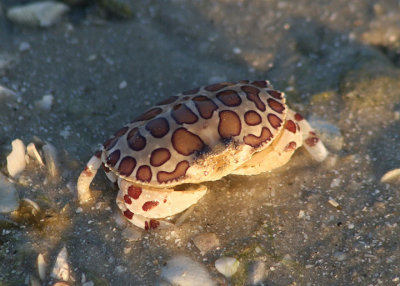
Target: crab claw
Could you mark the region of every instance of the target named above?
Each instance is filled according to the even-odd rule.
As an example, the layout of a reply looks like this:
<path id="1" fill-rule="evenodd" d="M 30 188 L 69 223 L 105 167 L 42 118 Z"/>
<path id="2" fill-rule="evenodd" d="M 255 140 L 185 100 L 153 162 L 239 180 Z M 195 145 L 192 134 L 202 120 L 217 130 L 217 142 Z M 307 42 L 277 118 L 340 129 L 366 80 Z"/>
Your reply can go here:
<path id="1" fill-rule="evenodd" d="M 321 162 L 328 156 L 328 152 L 324 145 L 315 132 L 315 131 L 305 119 L 299 113 L 295 113 L 294 116 L 295 120 L 299 126 L 302 134 L 303 134 L 303 145 L 311 156 L 312 156 L 315 161 Z"/>
<path id="2" fill-rule="evenodd" d="M 77 184 L 77 191 L 79 203 L 82 204 L 87 203 L 92 197 L 92 195 L 90 189 L 90 185 L 96 174 L 100 166 L 102 161 L 98 155 L 99 151 L 94 155 L 93 155 L 87 164 L 85 168 L 81 173 L 78 179 Z"/>
<path id="3" fill-rule="evenodd" d="M 196 185 L 183 191 L 176 191 L 172 189 L 158 189 L 146 187 L 138 187 L 123 179 L 119 179 L 118 182 L 120 189 L 117 199 L 117 203 L 126 218 L 135 225 L 141 228 L 146 229 L 169 226 L 173 224 L 158 219 L 174 215 L 183 211 L 195 203 L 206 194 L 207 187 L 203 185 Z"/>

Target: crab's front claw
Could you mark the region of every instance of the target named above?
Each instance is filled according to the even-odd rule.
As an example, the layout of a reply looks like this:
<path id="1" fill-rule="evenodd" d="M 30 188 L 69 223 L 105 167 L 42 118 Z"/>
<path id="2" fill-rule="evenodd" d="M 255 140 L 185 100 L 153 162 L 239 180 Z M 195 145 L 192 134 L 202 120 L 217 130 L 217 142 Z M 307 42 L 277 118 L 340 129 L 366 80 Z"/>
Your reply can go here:
<path id="1" fill-rule="evenodd" d="M 311 156 L 312 156 L 315 161 L 322 162 L 328 156 L 328 152 L 324 145 L 315 132 L 315 131 L 307 121 L 299 113 L 295 113 L 294 117 L 296 121 L 300 128 L 303 138 L 303 145 Z M 291 109 L 290 112 L 294 113 Z"/>
<path id="2" fill-rule="evenodd" d="M 153 188 L 136 186 L 125 180 L 119 178 L 118 183 L 120 190 L 117 199 L 117 203 L 126 218 L 135 225 L 141 228 L 146 229 L 170 226 L 172 224 L 160 219 L 168 217 L 179 213 L 185 210 L 195 203 L 206 194 L 208 188 L 204 185 L 194 185 L 189 187 L 182 191 L 177 191 L 173 189 L 157 189 Z"/>
<path id="3" fill-rule="evenodd" d="M 92 198 L 92 194 L 90 190 L 90 185 L 94 178 L 102 162 L 99 155 L 97 154 L 96 154 L 91 157 L 85 168 L 81 173 L 78 179 L 77 184 L 77 190 L 78 200 L 80 204 L 84 204 L 88 202 Z"/>

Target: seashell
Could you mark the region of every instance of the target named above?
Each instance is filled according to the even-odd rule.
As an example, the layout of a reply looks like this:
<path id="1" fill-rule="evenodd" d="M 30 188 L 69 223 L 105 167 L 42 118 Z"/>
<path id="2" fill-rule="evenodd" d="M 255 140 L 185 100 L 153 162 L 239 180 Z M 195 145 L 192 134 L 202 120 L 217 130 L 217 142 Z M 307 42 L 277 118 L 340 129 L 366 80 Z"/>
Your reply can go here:
<path id="1" fill-rule="evenodd" d="M 12 151 L 7 157 L 7 170 L 11 177 L 15 177 L 19 175 L 25 168 L 26 167 L 25 154 L 25 146 L 23 142 L 19 139 L 16 139 L 11 142 L 12 147 Z"/>
<path id="2" fill-rule="evenodd" d="M 59 169 L 59 165 L 56 148 L 51 144 L 47 142 L 46 143 L 43 147 L 42 147 L 45 160 L 45 164 L 47 168 L 48 174 L 51 179 L 55 180 L 59 179 L 59 173 L 60 175 Z"/>
<path id="3" fill-rule="evenodd" d="M 30 157 L 34 159 L 42 166 L 44 166 L 43 160 L 42 159 L 34 143 L 33 144 L 32 142 L 27 145 L 27 153 Z"/>
<path id="4" fill-rule="evenodd" d="M 13 91 L 7 88 L 0 85 L 0 99 L 10 97 L 17 97 L 16 93 Z M 0 67 L 1 69 L 1 65 Z"/>
<path id="5" fill-rule="evenodd" d="M 232 257 L 221 257 L 215 261 L 215 266 L 218 271 L 226 277 L 228 277 L 228 278 L 234 275 L 237 271 L 240 264 L 240 263 L 236 258 Z"/>
<path id="6" fill-rule="evenodd" d="M 51 273 L 51 277 L 63 281 L 68 281 L 70 277 L 70 269 L 67 259 L 68 261 L 68 255 L 66 247 L 64 246 L 59 253 L 56 260 L 55 264 Z"/>
<path id="7" fill-rule="evenodd" d="M 173 285 L 188 286 L 200 286 L 217 285 L 212 279 L 210 275 L 206 270 L 204 266 L 188 257 L 182 256 L 181 255 L 172 258 L 167 261 L 166 265 L 161 270 L 160 278 L 162 283 L 169 283 Z"/>
<path id="8" fill-rule="evenodd" d="M 63 3 L 59 3 L 51 1 L 43 1 L 29 4 L 21 6 L 16 6 L 8 10 L 7 15 L 8 18 L 15 23 L 20 24 L 31 26 L 49 27 L 53 25 L 59 21 L 62 15 L 68 11 L 69 7 Z"/>
<path id="9" fill-rule="evenodd" d="M 43 254 L 40 253 L 37 258 L 37 266 L 39 277 L 42 281 L 44 281 L 46 277 L 46 273 L 47 263 L 45 262 Z"/>
<path id="10" fill-rule="evenodd" d="M 383 175 L 380 181 L 383 183 L 392 183 L 396 181 L 400 181 L 400 168 L 396 169 L 394 169 L 389 171 Z"/>

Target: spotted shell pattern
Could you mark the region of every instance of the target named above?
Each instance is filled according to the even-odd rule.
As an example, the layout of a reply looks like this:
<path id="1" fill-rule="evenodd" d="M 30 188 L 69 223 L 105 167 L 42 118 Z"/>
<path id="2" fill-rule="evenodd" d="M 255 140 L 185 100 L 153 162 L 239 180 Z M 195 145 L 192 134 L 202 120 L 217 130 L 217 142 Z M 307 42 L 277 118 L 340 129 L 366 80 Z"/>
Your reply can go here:
<path id="1" fill-rule="evenodd" d="M 225 160 L 230 160 L 226 164 L 219 162 L 221 177 L 242 164 L 244 160 L 250 159 L 252 154 L 266 148 L 280 131 L 285 121 L 287 110 L 283 93 L 272 89 L 268 81 L 241 81 L 237 83 L 219 83 L 180 93 L 161 102 L 147 111 L 119 130 L 104 143 L 101 157 L 106 171 L 111 171 L 120 177 L 137 184 L 158 187 L 173 186 L 184 183 L 195 183 L 200 181 L 198 174 L 202 171 L 201 182 L 209 179 L 210 163 L 204 163 L 208 158 L 215 157 L 214 164 L 221 159 L 217 154 L 223 154 Z M 229 146 L 231 153 L 224 153 Z M 230 170 L 223 171 L 229 166 Z"/>

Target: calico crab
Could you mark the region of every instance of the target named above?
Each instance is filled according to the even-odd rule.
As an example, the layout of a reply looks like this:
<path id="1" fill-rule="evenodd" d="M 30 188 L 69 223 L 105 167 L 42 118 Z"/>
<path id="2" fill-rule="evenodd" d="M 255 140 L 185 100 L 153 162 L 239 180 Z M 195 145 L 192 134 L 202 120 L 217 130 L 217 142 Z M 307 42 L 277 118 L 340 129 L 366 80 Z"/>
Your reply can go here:
<path id="1" fill-rule="evenodd" d="M 171 224 L 162 219 L 180 213 L 195 203 L 206 194 L 207 188 L 202 182 L 217 180 L 229 174 L 244 175 L 253 175 L 272 170 L 286 164 L 297 148 L 303 145 L 312 157 L 318 161 L 323 161 L 327 155 L 327 151 L 308 122 L 298 113 L 288 108 L 285 102 L 284 93 L 273 89 L 268 81 L 249 81 L 245 80 L 236 83 L 224 82 L 193 89 L 168 98 L 154 106 L 114 133 L 103 145 L 102 150 L 98 151 L 89 161 L 79 177 L 77 185 L 79 201 L 84 202 L 90 198 L 90 185 L 98 169 L 102 165 L 110 181 L 118 184 L 117 204 L 127 219 L 135 225 L 144 229 L 150 229 Z"/>

